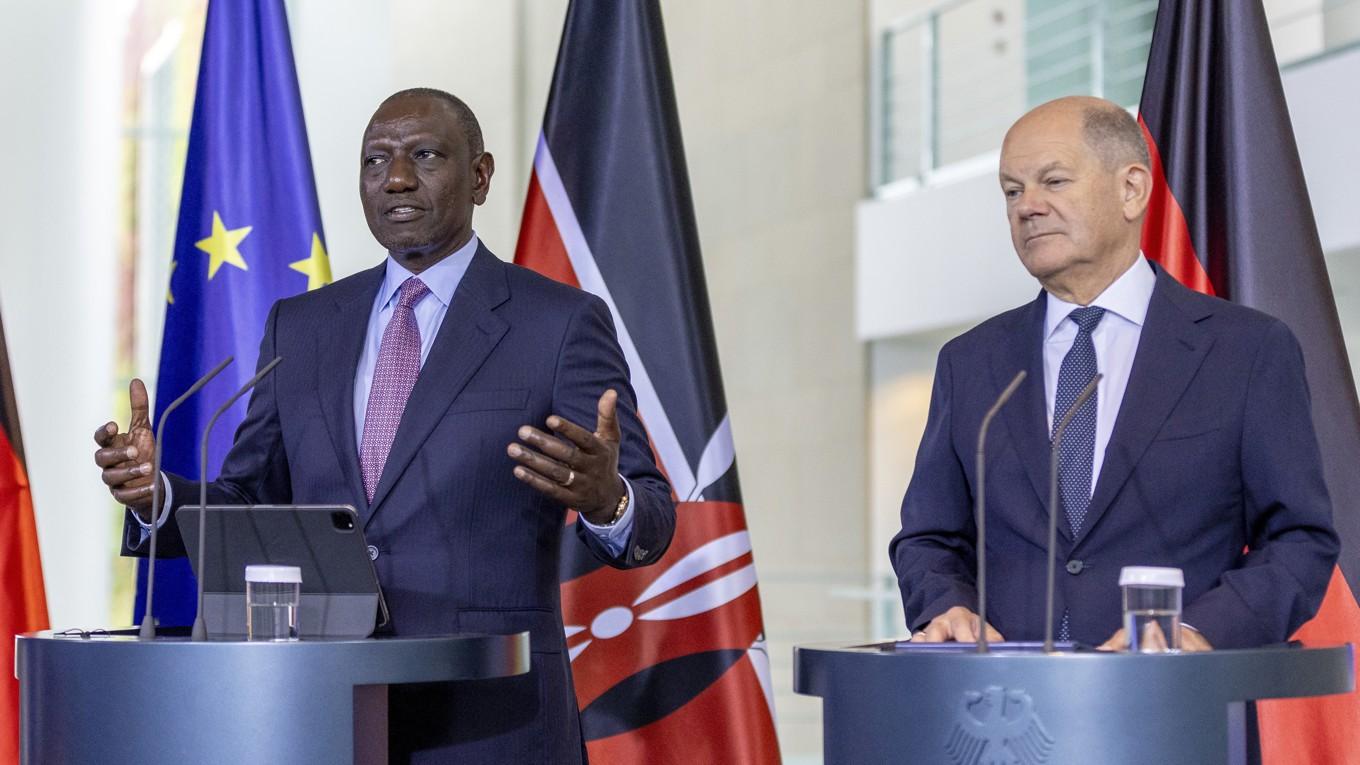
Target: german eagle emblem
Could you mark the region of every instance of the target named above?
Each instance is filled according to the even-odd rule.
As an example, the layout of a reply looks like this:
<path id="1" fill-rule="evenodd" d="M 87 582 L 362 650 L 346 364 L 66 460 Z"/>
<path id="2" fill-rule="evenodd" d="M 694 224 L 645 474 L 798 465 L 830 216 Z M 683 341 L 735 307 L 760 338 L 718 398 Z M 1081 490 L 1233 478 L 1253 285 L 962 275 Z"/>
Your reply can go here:
<path id="1" fill-rule="evenodd" d="M 950 761 L 956 765 L 1040 765 L 1048 761 L 1055 742 L 1034 712 L 1032 698 L 1022 690 L 1007 690 L 998 686 L 991 686 L 980 692 L 974 691 L 964 692 L 955 723 L 945 748 Z"/>

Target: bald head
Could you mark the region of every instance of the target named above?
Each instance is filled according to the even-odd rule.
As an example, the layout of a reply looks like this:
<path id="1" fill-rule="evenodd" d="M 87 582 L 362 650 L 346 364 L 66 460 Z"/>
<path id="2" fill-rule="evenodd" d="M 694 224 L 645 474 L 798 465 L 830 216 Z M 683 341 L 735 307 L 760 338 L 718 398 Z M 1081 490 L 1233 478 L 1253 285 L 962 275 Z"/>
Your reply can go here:
<path id="1" fill-rule="evenodd" d="M 1139 123 L 1127 110 L 1108 100 L 1086 96 L 1071 96 L 1050 101 L 1033 109 L 1016 122 L 1011 131 L 1029 123 L 1038 122 L 1050 124 L 1061 123 L 1080 126 L 1082 136 L 1088 146 L 1100 159 L 1105 168 L 1111 170 L 1130 164 L 1150 165 L 1150 156 Z"/>
<path id="2" fill-rule="evenodd" d="M 1048 102 L 1027 113 L 1010 128 L 1003 143 L 1000 167 L 1001 186 L 1006 199 L 1013 243 L 1025 267 L 1052 293 L 1067 301 L 1086 305 L 1137 259 L 1142 223 L 1152 188 L 1147 149 L 1138 122 L 1116 104 L 1097 98 L 1073 97 Z"/>

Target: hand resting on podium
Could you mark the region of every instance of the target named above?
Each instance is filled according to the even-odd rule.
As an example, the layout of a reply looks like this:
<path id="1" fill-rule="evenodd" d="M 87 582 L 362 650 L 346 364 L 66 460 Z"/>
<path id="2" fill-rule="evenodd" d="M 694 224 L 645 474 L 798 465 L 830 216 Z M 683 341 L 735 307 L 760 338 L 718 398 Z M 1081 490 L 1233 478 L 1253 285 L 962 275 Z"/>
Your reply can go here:
<path id="1" fill-rule="evenodd" d="M 960 642 L 973 642 L 977 641 L 978 615 L 964 606 L 955 606 L 933 619 L 924 630 L 918 631 L 912 635 L 912 642 L 935 643 L 955 641 Z M 1212 646 L 1204 636 L 1193 628 L 1182 625 L 1181 638 L 1181 652 L 1200 652 L 1213 650 Z M 1128 638 L 1125 630 L 1121 627 L 1106 642 L 1099 646 L 1099 650 L 1110 651 L 1128 651 Z M 1004 639 L 998 631 L 989 624 L 985 626 L 989 642 L 1000 642 Z"/>
<path id="2" fill-rule="evenodd" d="M 955 641 L 962 642 L 976 642 L 979 619 L 976 613 L 963 606 L 955 606 L 931 620 L 924 630 L 916 632 L 912 637 L 913 641 L 931 643 Z M 1001 643 L 1005 638 L 988 623 L 985 627 L 988 641 Z"/>
<path id="3" fill-rule="evenodd" d="M 1212 646 L 1200 632 L 1182 623 L 1181 632 L 1181 652 L 1201 652 L 1214 650 Z M 1111 638 L 1097 648 L 1098 650 L 1109 651 L 1126 651 L 1129 647 L 1127 632 L 1124 628 L 1119 628 Z M 1153 647 L 1164 650 L 1166 648 L 1165 637 L 1154 623 L 1152 631 L 1145 631 L 1148 640 L 1153 643 Z"/>

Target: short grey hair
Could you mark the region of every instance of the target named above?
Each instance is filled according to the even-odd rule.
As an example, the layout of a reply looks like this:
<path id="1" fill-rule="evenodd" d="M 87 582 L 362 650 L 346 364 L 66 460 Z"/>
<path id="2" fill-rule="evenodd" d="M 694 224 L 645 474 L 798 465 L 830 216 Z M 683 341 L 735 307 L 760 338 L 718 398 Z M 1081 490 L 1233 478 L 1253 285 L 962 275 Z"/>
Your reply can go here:
<path id="1" fill-rule="evenodd" d="M 1101 160 L 1106 168 L 1112 170 L 1120 166 L 1137 163 L 1150 167 L 1150 154 L 1140 125 L 1136 119 L 1125 110 L 1111 103 L 1110 105 L 1088 106 L 1084 108 L 1082 125 L 1084 139 Z"/>

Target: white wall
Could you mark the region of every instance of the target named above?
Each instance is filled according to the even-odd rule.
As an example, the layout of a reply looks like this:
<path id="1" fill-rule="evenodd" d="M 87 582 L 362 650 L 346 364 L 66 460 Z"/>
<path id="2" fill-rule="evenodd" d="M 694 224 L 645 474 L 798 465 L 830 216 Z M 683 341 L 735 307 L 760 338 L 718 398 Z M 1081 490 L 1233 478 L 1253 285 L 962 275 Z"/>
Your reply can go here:
<path id="1" fill-rule="evenodd" d="M 111 414 L 110 385 L 115 338 L 113 328 L 121 288 L 114 284 L 119 147 L 119 88 L 121 39 L 107 31 L 121 29 L 122 3 L 70 0 L 29 3 L 10 0 L 0 4 L 0 101 L 6 105 L 6 117 L 0 120 L 0 146 L 6 147 L 7 182 L 0 187 L 0 306 L 7 335 L 38 526 L 51 621 L 56 628 L 105 626 L 109 620 L 110 552 L 116 543 L 114 524 L 118 517 L 92 463 L 93 433 Z"/>
<path id="2" fill-rule="evenodd" d="M 1324 251 L 1331 253 L 1360 247 L 1360 217 L 1357 213 L 1356 175 L 1360 170 L 1360 141 L 1355 140 L 1360 121 L 1360 47 L 1353 48 L 1286 68 L 1282 78 L 1301 159 Z"/>
<path id="3" fill-rule="evenodd" d="M 862 201 L 857 208 L 856 244 L 857 328 L 860 339 L 869 340 L 916 333 L 946 326 L 971 323 L 1003 308 L 1017 305 L 1036 294 L 1036 286 L 1015 256 L 1011 245 L 994 163 L 990 160 L 963 177 L 923 189 Z"/>

